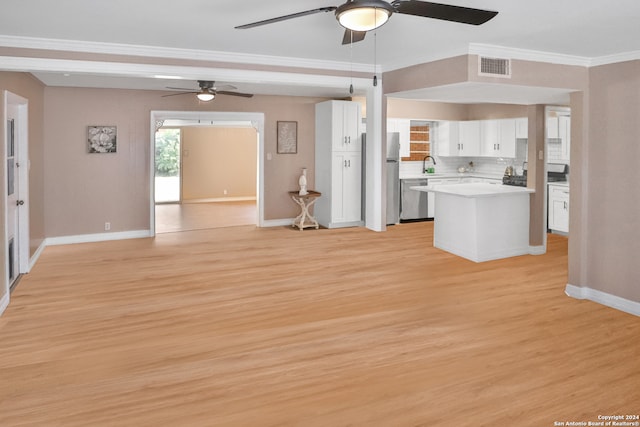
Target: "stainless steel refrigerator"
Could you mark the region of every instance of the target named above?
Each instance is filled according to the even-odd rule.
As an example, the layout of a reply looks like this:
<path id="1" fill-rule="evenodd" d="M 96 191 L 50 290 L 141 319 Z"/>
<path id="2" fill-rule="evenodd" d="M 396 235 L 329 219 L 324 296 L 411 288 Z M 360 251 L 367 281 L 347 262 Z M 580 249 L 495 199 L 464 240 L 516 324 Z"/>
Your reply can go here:
<path id="1" fill-rule="evenodd" d="M 399 168 L 400 158 L 399 152 L 400 148 L 399 137 L 399 132 L 387 133 L 386 177 L 387 190 L 386 193 L 386 224 L 391 225 L 399 223 L 400 209 L 400 189 Z"/>

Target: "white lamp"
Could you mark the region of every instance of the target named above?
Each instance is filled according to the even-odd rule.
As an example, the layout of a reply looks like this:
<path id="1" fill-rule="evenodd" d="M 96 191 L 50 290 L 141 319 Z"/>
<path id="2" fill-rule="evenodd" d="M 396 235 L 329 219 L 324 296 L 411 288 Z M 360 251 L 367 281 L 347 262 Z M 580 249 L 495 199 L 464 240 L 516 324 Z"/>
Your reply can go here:
<path id="1" fill-rule="evenodd" d="M 338 7 L 335 13 L 337 19 L 342 26 L 353 31 L 369 31 L 379 27 L 387 22 L 393 11 L 393 7 L 385 1 L 381 0 L 352 0 Z"/>
<path id="2" fill-rule="evenodd" d="M 211 92 L 207 89 L 204 89 L 196 95 L 199 100 L 205 102 L 213 100 L 215 98 L 215 94 Z"/>

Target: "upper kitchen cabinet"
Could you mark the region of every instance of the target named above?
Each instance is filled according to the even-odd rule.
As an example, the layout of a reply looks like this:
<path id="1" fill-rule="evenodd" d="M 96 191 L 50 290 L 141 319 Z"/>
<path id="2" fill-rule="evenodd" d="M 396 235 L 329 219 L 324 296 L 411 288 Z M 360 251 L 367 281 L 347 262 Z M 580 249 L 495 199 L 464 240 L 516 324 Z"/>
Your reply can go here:
<path id="1" fill-rule="evenodd" d="M 517 118 L 516 121 L 516 139 L 528 139 L 528 120 L 527 116 L 522 118 Z"/>
<path id="2" fill-rule="evenodd" d="M 390 133 L 395 132 L 399 133 L 400 153 L 400 157 L 405 158 L 410 157 L 411 149 L 410 151 L 411 135 L 411 121 L 408 119 L 400 119 L 392 118 L 387 120 L 387 132 Z"/>
<path id="3" fill-rule="evenodd" d="M 502 119 L 500 120 L 482 120 L 480 128 L 481 138 L 481 155 L 488 157 L 500 157 L 515 158 L 516 146 L 516 119 Z"/>
<path id="4" fill-rule="evenodd" d="M 570 157 L 570 152 L 571 130 L 571 120 L 569 116 L 559 116 L 559 134 L 562 141 L 561 152 L 561 159 L 569 163 Z"/>
<path id="5" fill-rule="evenodd" d="M 435 139 L 436 143 L 436 154 L 439 156 L 458 156 L 459 146 L 459 122 L 449 121 L 437 122 Z"/>
<path id="6" fill-rule="evenodd" d="M 325 126 L 330 126 L 332 147 L 334 151 L 361 151 L 361 132 L 360 128 L 361 116 L 361 107 L 359 103 L 348 101 L 327 101 L 316 105 L 317 116 L 319 113 Z M 316 126 L 319 126 L 318 115 L 316 121 Z"/>
<path id="7" fill-rule="evenodd" d="M 549 161 L 554 161 L 569 163 L 570 159 L 571 117 L 567 115 L 546 116 L 546 127 L 548 147 L 548 157 Z"/>
<path id="8" fill-rule="evenodd" d="M 480 156 L 480 133 L 481 121 L 464 121 L 460 123 L 459 140 L 458 155 L 460 156 L 471 157 Z"/>
<path id="9" fill-rule="evenodd" d="M 436 140 L 437 150 L 436 154 L 440 156 L 457 156 L 472 157 L 480 155 L 480 121 L 469 121 L 453 122 L 445 121 L 437 123 L 437 129 Z"/>

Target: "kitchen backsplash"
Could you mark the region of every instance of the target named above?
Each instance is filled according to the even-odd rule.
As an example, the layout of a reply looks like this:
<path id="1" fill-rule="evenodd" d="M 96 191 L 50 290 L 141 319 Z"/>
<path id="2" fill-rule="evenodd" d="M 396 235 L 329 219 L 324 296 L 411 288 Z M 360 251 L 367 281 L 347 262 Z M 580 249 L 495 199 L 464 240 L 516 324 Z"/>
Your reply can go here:
<path id="1" fill-rule="evenodd" d="M 435 173 L 457 173 L 459 167 L 469 168 L 469 162 L 473 162 L 473 171 L 480 174 L 487 175 L 503 176 L 507 166 L 514 166 L 518 172 L 522 172 L 522 163 L 515 163 L 514 159 L 502 159 L 474 157 L 442 157 L 434 156 L 436 162 Z M 421 174 L 423 162 L 407 161 L 400 162 L 400 175 L 404 175 Z M 431 160 L 426 163 L 431 166 Z"/>

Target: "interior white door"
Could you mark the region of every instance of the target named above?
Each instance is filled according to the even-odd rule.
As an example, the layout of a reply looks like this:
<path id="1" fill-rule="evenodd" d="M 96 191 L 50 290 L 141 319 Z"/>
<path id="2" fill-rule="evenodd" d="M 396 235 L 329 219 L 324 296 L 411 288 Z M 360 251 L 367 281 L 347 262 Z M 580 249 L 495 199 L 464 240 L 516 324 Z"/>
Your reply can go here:
<path id="1" fill-rule="evenodd" d="M 19 197 L 19 187 L 18 170 L 19 165 L 16 158 L 17 150 L 17 134 L 18 130 L 17 123 L 17 112 L 15 106 L 9 105 L 7 109 L 7 119 L 6 128 L 7 132 L 5 152 L 6 152 L 6 181 L 7 185 L 6 192 L 7 196 L 6 217 L 7 225 L 6 236 L 8 278 L 10 287 L 14 283 L 19 273 L 19 245 L 20 241 L 19 236 L 19 207 L 25 203 Z"/>
<path id="2" fill-rule="evenodd" d="M 17 179 L 15 151 L 16 147 L 15 141 L 16 141 L 15 135 L 16 131 L 15 124 L 15 117 L 12 117 L 11 110 L 14 108 L 10 108 L 7 121 L 7 167 L 6 171 L 7 175 L 7 256 L 8 260 L 7 264 L 10 286 L 16 280 L 18 267 L 17 260 L 19 252 L 18 247 L 19 243 L 18 234 L 18 205 L 19 203 L 17 187 L 19 183 Z"/>
<path id="3" fill-rule="evenodd" d="M 4 239 L 5 250 L 4 262 L 5 270 L 0 285 L 0 314 L 9 303 L 10 288 L 20 274 L 29 272 L 29 237 L 28 184 L 28 100 L 5 90 L 3 99 L 5 115 L 3 119 L 5 127 L 2 159 L 4 168 L 2 199 L 4 203 L 3 215 Z"/>

